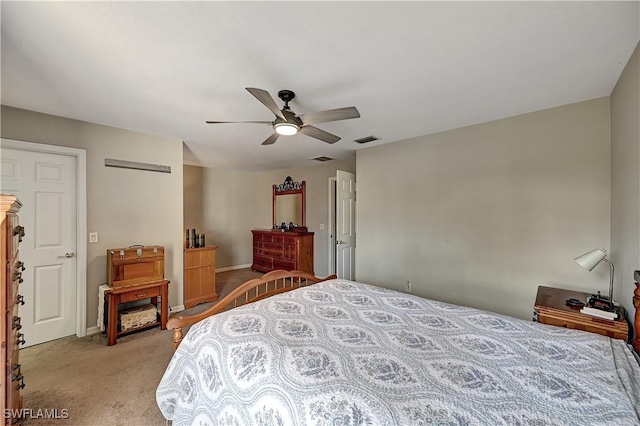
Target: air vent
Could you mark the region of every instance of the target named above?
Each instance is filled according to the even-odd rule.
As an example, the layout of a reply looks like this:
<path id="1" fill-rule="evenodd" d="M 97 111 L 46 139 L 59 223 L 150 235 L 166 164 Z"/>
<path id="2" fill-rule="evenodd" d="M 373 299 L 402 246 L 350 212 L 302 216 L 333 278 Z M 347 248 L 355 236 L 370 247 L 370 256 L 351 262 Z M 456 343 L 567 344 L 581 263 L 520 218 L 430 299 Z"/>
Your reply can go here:
<path id="1" fill-rule="evenodd" d="M 378 140 L 380 139 L 380 138 L 373 136 L 368 136 L 358 139 L 353 140 L 357 143 L 362 144 L 363 144 Z"/>
<path id="2" fill-rule="evenodd" d="M 319 157 L 314 157 L 310 159 L 318 161 L 320 162 L 324 162 L 333 160 L 334 159 L 326 156 L 317 156 Z"/>

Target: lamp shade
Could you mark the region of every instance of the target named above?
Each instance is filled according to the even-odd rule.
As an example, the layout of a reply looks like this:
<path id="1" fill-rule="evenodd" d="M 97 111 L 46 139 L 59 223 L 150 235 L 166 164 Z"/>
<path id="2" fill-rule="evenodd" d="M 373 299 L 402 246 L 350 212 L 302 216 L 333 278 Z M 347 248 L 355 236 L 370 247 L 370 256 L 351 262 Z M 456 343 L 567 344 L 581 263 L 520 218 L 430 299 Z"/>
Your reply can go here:
<path id="1" fill-rule="evenodd" d="M 606 250 L 602 249 L 596 249 L 577 257 L 574 259 L 579 265 L 588 270 L 591 271 L 606 257 Z"/>

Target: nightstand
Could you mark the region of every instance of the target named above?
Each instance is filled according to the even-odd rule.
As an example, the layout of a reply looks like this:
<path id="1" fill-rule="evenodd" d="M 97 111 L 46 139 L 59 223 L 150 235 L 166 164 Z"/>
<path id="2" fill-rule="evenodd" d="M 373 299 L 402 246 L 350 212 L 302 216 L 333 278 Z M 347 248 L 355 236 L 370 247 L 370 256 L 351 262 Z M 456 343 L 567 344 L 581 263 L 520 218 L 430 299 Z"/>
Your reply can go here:
<path id="1" fill-rule="evenodd" d="M 162 330 L 166 329 L 166 323 L 168 319 L 168 280 L 159 280 L 151 282 L 130 286 L 114 287 L 105 291 L 105 294 L 108 307 L 106 311 L 108 313 L 107 326 L 107 342 L 108 346 L 115 345 L 118 336 L 135 331 L 152 327 L 159 325 Z M 158 307 L 158 298 L 160 303 L 160 312 L 156 321 L 128 331 L 119 331 L 118 327 L 119 305 L 130 302 L 140 301 L 140 300 L 150 299 L 152 305 Z"/>
<path id="2" fill-rule="evenodd" d="M 603 319 L 580 313 L 580 308 L 567 306 L 565 301 L 572 298 L 585 302 L 592 293 L 587 293 L 549 287 L 539 286 L 534 308 L 534 316 L 533 320 L 545 324 L 563 327 L 595 333 L 613 338 L 628 341 L 629 335 L 629 328 L 626 320 L 622 314 L 616 321 Z"/>

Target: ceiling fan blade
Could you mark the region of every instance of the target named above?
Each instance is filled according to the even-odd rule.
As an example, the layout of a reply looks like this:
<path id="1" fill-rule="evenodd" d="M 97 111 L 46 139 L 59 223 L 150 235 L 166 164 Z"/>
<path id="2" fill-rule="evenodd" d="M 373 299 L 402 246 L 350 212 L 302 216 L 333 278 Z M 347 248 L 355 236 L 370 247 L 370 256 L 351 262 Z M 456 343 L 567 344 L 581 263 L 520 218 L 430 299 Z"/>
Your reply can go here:
<path id="1" fill-rule="evenodd" d="M 332 144 L 340 140 L 341 138 L 337 136 L 315 127 L 307 125 L 300 127 L 299 133 L 306 135 L 323 141 Z"/>
<path id="2" fill-rule="evenodd" d="M 359 118 L 360 116 L 359 112 L 356 107 L 352 106 L 353 107 L 347 107 L 311 113 L 299 115 L 304 125 L 311 124 L 315 124 L 325 122 L 335 121 L 355 118 Z"/>
<path id="3" fill-rule="evenodd" d="M 262 141 L 262 145 L 270 145 L 276 142 L 280 135 L 277 133 L 275 132 L 267 138 L 263 143 Z"/>
<path id="4" fill-rule="evenodd" d="M 273 123 L 270 121 L 232 121 L 234 122 L 228 121 L 206 121 L 207 124 L 228 124 L 245 123 L 266 124 L 272 125 L 271 124 Z"/>
<path id="5" fill-rule="evenodd" d="M 247 92 L 248 91 L 277 116 L 278 117 L 286 120 L 283 114 L 278 107 L 271 95 L 266 91 L 262 89 L 254 88 L 246 88 Z"/>

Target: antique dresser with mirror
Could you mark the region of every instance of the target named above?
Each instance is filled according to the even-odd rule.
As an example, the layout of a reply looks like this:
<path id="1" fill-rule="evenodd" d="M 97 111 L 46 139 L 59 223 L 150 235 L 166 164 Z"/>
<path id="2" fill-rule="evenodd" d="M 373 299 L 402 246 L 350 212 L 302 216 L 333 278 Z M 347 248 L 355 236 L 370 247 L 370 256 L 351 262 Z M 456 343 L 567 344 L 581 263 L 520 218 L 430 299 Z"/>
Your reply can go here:
<path id="1" fill-rule="evenodd" d="M 300 270 L 314 274 L 313 257 L 313 232 L 308 232 L 306 225 L 306 188 L 305 181 L 295 183 L 289 175 L 281 185 L 272 185 L 272 228 L 263 230 L 257 229 L 252 230 L 253 238 L 253 261 L 251 269 L 263 272 L 281 269 L 288 270 Z"/>

